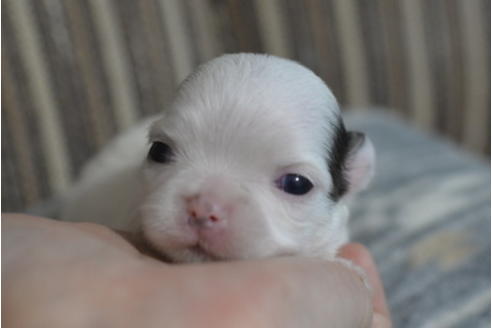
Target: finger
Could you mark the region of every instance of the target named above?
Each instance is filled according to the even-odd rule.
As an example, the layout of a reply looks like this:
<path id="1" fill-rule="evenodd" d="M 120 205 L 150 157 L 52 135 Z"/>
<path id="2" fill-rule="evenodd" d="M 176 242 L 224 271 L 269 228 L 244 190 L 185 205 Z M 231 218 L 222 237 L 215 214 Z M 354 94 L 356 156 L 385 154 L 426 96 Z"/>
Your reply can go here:
<path id="1" fill-rule="evenodd" d="M 362 244 L 352 243 L 343 247 L 340 251 L 340 256 L 350 260 L 362 268 L 363 268 L 366 273 L 373 290 L 373 302 L 374 312 L 378 313 L 389 321 L 390 317 L 390 313 L 388 308 L 383 285 L 375 263 L 369 251 Z"/>
<path id="2" fill-rule="evenodd" d="M 237 326 L 230 323 L 243 323 L 239 326 L 320 327 L 340 327 L 363 328 L 371 327 L 372 313 L 371 297 L 359 275 L 348 267 L 338 262 L 330 262 L 299 258 L 278 258 L 276 259 L 213 264 L 192 265 L 172 267 L 176 270 L 180 270 L 179 279 L 194 282 L 192 292 L 185 289 L 191 284 L 182 284 L 180 295 L 185 295 L 189 292 L 194 294 L 193 299 L 201 299 L 200 293 L 214 295 L 214 297 L 202 297 L 209 300 L 206 304 L 199 307 L 192 306 L 195 310 L 196 319 L 206 317 L 211 321 L 224 323 L 215 327 L 224 327 Z M 251 324 L 249 320 L 258 319 Z"/>

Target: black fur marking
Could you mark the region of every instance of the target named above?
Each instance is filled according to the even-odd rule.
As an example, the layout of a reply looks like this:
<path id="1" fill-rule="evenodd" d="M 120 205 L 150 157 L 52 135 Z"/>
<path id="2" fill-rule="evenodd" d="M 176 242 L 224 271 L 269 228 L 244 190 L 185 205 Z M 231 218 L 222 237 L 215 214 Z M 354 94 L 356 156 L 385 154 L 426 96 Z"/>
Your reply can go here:
<path id="1" fill-rule="evenodd" d="M 334 127 L 334 142 L 329 152 L 330 158 L 328 165 L 333 182 L 333 186 L 329 196 L 335 201 L 337 201 L 348 191 L 349 185 L 346 169 L 346 164 L 351 151 L 359 147 L 363 143 L 364 137 L 363 133 L 353 132 L 349 132 L 346 130 L 341 117 L 339 117 L 336 124 Z"/>
<path id="2" fill-rule="evenodd" d="M 348 151 L 349 153 L 350 138 L 345 128 L 340 116 L 334 128 L 334 139 L 333 144 L 329 152 L 329 168 L 333 183 L 332 189 L 329 196 L 335 201 L 339 200 L 342 195 L 348 190 L 348 182 L 345 175 L 345 162 Z"/>

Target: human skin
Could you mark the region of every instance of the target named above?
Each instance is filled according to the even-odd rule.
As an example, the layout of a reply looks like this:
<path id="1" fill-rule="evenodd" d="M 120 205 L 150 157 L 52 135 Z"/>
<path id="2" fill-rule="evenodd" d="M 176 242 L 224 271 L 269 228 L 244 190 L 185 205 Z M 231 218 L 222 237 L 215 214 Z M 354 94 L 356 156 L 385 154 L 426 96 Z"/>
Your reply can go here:
<path id="1" fill-rule="evenodd" d="M 341 256 L 353 261 L 365 270 L 373 291 L 372 296 L 356 272 L 337 262 L 292 257 L 234 262 L 174 265 L 161 262 L 142 253 L 119 234 L 101 225 L 63 222 L 24 215 L 4 214 L 2 220 L 2 322 L 6 327 L 195 327 L 203 326 L 226 327 L 390 327 L 390 321 L 382 286 L 371 256 L 362 245 L 350 244 L 341 249 Z"/>

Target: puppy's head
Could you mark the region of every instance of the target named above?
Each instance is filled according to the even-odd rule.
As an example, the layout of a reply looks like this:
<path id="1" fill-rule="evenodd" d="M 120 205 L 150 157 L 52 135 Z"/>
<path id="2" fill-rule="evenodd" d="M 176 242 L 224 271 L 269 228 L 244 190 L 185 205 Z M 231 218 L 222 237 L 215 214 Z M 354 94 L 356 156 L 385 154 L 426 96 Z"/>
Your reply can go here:
<path id="1" fill-rule="evenodd" d="M 176 262 L 211 260 L 257 258 L 276 255 L 299 254 L 314 256 L 333 256 L 337 248 L 346 238 L 346 212 L 343 199 L 366 186 L 372 174 L 374 153 L 370 141 L 362 134 L 345 131 L 335 98 L 323 82 L 309 70 L 294 62 L 267 55 L 240 54 L 222 56 L 203 65 L 182 84 L 172 105 L 151 128 L 149 136 L 151 145 L 144 168 L 146 196 L 141 209 L 141 228 L 146 239 L 158 250 Z"/>

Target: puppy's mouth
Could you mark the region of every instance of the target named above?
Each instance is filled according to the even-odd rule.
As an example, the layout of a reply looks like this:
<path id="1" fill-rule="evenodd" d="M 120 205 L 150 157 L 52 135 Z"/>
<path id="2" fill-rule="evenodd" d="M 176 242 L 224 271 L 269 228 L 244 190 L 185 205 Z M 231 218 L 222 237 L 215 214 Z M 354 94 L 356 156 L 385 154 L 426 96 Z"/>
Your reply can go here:
<path id="1" fill-rule="evenodd" d="M 225 260 L 225 259 L 217 255 L 212 253 L 209 251 L 199 243 L 196 244 L 188 248 L 193 254 L 198 256 L 202 261 L 221 261 Z"/>

